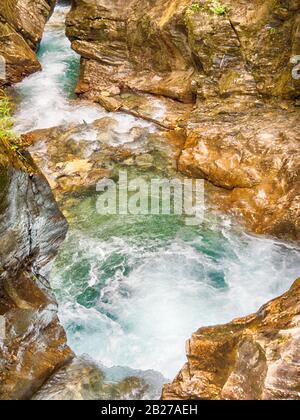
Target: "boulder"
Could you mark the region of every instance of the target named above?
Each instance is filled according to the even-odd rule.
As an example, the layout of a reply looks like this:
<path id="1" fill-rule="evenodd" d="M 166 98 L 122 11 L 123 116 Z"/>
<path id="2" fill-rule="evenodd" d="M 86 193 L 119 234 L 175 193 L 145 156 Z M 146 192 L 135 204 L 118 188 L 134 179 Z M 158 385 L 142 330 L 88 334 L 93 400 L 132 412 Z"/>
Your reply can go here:
<path id="1" fill-rule="evenodd" d="M 30 0 L 7 0 L 0 3 L 0 54 L 1 66 L 5 65 L 6 71 L 5 75 L 0 75 L 0 83 L 2 85 L 20 82 L 23 78 L 41 69 L 41 68 L 35 53 L 41 40 L 46 22 L 51 15 L 57 0 L 37 0 L 33 2 Z"/>

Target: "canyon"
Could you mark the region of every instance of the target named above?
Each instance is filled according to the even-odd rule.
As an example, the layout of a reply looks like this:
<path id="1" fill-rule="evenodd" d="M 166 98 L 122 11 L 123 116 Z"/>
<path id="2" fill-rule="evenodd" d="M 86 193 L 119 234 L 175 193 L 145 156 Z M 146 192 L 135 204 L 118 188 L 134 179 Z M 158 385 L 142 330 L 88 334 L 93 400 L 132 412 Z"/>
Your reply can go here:
<path id="1" fill-rule="evenodd" d="M 70 68 L 61 66 L 54 79 L 47 69 L 55 55 L 62 55 L 60 63 L 66 63 L 64 38 L 59 31 L 66 12 L 57 9 L 49 23 L 49 35 L 44 29 L 54 10 L 55 1 L 7 0 L 0 7 L 0 55 L 5 58 L 7 75 L 3 84 L 16 103 L 15 129 L 20 135 L 21 143 L 2 134 L 0 146 L 1 207 L 0 212 L 0 315 L 5 320 L 6 336 L 0 340 L 0 399 L 127 399 L 158 398 L 162 388 L 162 399 L 300 399 L 299 386 L 299 295 L 299 267 L 300 211 L 300 80 L 293 77 L 291 58 L 300 55 L 300 6 L 297 0 L 242 1 L 140 0 L 74 0 L 66 19 L 66 33 L 74 50 L 80 57 L 80 71 L 72 69 L 78 57 L 69 51 Z M 200 231 L 180 232 L 181 220 L 150 222 L 134 219 L 129 234 L 123 232 L 124 221 L 97 219 L 93 214 L 91 193 L 100 179 L 117 177 L 119 169 L 127 170 L 133 175 L 205 179 L 206 201 L 209 215 Z M 141 318 L 142 326 L 119 323 L 123 330 L 129 329 L 132 334 L 122 337 L 119 332 L 85 337 L 88 330 L 97 331 L 97 326 L 82 324 L 88 309 L 97 310 L 93 317 L 105 332 L 104 316 L 113 321 L 130 313 L 126 296 L 130 296 L 136 306 L 142 308 L 149 293 L 149 308 L 161 298 L 174 326 L 153 327 L 163 312 L 159 305 L 151 314 L 151 321 Z M 191 330 L 201 327 L 197 312 L 205 326 L 227 320 L 238 313 L 239 319 L 214 327 L 204 327 L 193 334 L 186 346 L 187 363 L 172 382 L 173 367 L 180 369 L 181 358 L 171 357 L 158 364 L 163 350 L 156 348 L 147 365 L 142 356 L 148 352 L 143 343 L 157 336 L 170 348 L 176 330 L 182 329 L 182 348 L 188 330 L 176 316 L 177 309 L 188 315 L 185 321 Z M 83 341 L 95 340 L 116 355 L 110 360 L 108 351 L 94 350 L 88 355 L 108 365 L 126 366 L 118 348 L 128 342 L 141 353 L 138 358 L 128 355 L 129 372 L 117 373 L 79 355 L 83 345 L 76 332 L 81 330 Z M 103 265 L 95 271 L 113 282 L 97 290 L 89 277 L 99 260 Z M 253 311 L 270 299 L 257 313 L 241 318 L 244 310 Z M 237 224 L 237 228 L 221 223 L 223 215 Z M 194 282 L 201 276 L 210 280 L 194 289 Z M 237 309 L 235 301 L 239 293 L 245 298 Z M 164 276 L 168 282 L 161 290 L 157 284 Z M 44 86 L 50 86 L 47 102 L 43 96 Z M 216 316 L 204 305 L 207 300 L 216 311 Z M 65 71 L 66 77 L 58 86 L 56 79 Z M 256 274 L 258 279 L 252 292 L 250 283 Z M 219 288 L 228 301 L 220 303 Z M 167 268 L 158 273 L 152 268 L 156 265 Z M 254 302 L 240 309 L 251 295 Z M 152 336 L 142 335 L 146 324 Z M 69 97 L 62 95 L 62 86 L 70 92 Z M 70 233 L 66 242 L 67 220 L 70 224 Z M 68 85 L 70 74 L 76 83 Z M 79 306 L 73 308 L 70 296 Z M 43 34 L 50 39 L 41 43 Z M 117 283 L 120 274 L 124 285 Z M 54 53 L 50 42 L 56 42 Z M 172 363 L 172 371 L 164 367 Z M 123 308 L 120 315 L 115 306 Z M 74 88 L 79 98 L 72 96 Z M 58 252 L 59 256 L 49 273 Z"/>

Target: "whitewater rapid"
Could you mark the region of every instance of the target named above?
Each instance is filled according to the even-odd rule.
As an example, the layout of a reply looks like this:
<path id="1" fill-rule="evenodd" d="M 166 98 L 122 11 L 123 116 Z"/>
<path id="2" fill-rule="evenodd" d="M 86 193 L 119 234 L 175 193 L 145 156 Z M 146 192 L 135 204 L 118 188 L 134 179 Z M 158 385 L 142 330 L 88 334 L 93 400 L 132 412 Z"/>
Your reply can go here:
<path id="1" fill-rule="evenodd" d="M 76 98 L 74 92 L 80 69 L 80 56 L 71 49 L 71 44 L 65 34 L 65 21 L 69 6 L 57 5 L 52 17 L 46 26 L 39 50 L 38 57 L 42 67 L 42 71 L 33 74 L 14 87 L 13 95 L 17 104 L 15 115 L 15 132 L 24 133 L 38 129 L 44 129 L 66 124 L 75 123 L 80 124 L 84 123 L 88 124 L 109 114 L 101 106 Z M 149 127 L 153 130 L 150 124 L 144 121 L 138 121 L 132 116 L 119 113 L 114 116 L 119 123 L 119 131 L 126 133 L 133 125 L 141 127 Z"/>
<path id="2" fill-rule="evenodd" d="M 273 240 L 251 236 L 231 225 L 227 218 L 209 216 L 203 226 L 191 228 L 185 226 L 184 220 L 173 216 L 167 217 L 144 216 L 105 217 L 95 214 L 95 195 L 75 202 L 70 212 L 71 231 L 56 262 L 52 284 L 60 303 L 60 317 L 67 331 L 71 346 L 79 354 L 87 354 L 108 366 L 126 366 L 136 369 L 153 369 L 161 373 L 167 378 L 173 378 L 185 361 L 185 342 L 198 327 L 228 322 L 234 318 L 256 312 L 262 304 L 286 291 L 298 276 L 300 256 L 299 249 Z"/>

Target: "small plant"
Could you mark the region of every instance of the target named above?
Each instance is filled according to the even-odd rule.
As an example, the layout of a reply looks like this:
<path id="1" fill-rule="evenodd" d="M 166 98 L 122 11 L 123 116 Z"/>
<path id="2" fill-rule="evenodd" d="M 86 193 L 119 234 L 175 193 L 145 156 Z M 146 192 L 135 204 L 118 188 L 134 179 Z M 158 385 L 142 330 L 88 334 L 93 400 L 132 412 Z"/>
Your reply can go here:
<path id="1" fill-rule="evenodd" d="M 187 8 L 186 13 L 187 16 L 193 16 L 195 14 L 200 12 L 201 10 L 201 5 L 199 3 L 195 3 L 193 4 Z"/>
<path id="2" fill-rule="evenodd" d="M 10 102 L 6 95 L 2 92 L 0 92 L 0 137 L 1 139 L 5 138 L 9 139 L 14 137 L 13 131 L 12 130 L 13 126 L 13 122 L 11 116 L 11 109 Z"/>
<path id="3" fill-rule="evenodd" d="M 277 32 L 277 28 L 273 27 L 269 27 L 268 30 L 269 28 L 269 34 L 271 35 L 275 35 Z"/>
<path id="4" fill-rule="evenodd" d="M 218 1 L 216 0 L 217 1 L 212 1 L 210 7 L 209 5 L 209 10 L 215 14 L 218 15 L 226 15 L 228 12 L 227 7 L 223 5 Z"/>
<path id="5" fill-rule="evenodd" d="M 194 3 L 187 8 L 186 12 L 186 16 L 192 16 L 197 13 L 201 11 L 205 11 L 210 12 L 216 15 L 222 16 L 227 14 L 229 12 L 228 8 L 219 1 L 217 0 L 213 0 L 206 3 L 207 4 Z"/>
<path id="6" fill-rule="evenodd" d="M 24 161 L 26 159 L 22 152 L 22 146 L 20 143 L 18 138 L 13 131 L 13 120 L 11 114 L 11 104 L 9 99 L 2 90 L 0 92 L 0 143 L 6 152 L 6 153 L 10 153 L 19 159 Z"/>

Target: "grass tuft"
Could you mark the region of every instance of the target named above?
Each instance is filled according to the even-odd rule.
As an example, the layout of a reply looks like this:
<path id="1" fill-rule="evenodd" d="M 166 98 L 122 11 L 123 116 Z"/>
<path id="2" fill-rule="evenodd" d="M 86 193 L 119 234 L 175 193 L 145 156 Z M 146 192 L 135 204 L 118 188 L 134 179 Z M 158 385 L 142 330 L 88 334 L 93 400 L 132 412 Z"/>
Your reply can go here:
<path id="1" fill-rule="evenodd" d="M 220 1 L 219 1 L 215 0 L 217 1 L 212 1 L 210 6 L 209 7 L 210 11 L 217 15 L 222 16 L 222 15 L 226 15 L 228 12 L 227 7 L 220 3 Z"/>
<path id="2" fill-rule="evenodd" d="M 18 166 L 24 166 L 21 164 L 26 162 L 26 157 L 22 149 L 24 145 L 15 133 L 14 134 L 13 127 L 14 123 L 13 123 L 11 102 L 4 92 L 5 91 L 0 90 L 0 166 L 6 166 L 8 162 L 13 163 Z"/>
<path id="3" fill-rule="evenodd" d="M 194 3 L 191 5 L 186 9 L 186 16 L 192 16 L 202 11 L 206 11 L 214 14 L 219 16 L 223 16 L 228 14 L 229 13 L 229 9 L 218 0 L 212 0 L 205 3 L 207 4 Z"/>

